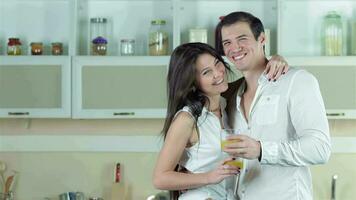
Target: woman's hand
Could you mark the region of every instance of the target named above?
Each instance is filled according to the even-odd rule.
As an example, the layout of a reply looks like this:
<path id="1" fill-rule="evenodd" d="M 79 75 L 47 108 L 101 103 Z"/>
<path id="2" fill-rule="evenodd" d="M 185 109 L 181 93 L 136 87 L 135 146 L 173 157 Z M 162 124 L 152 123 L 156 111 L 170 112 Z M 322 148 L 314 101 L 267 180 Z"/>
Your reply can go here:
<path id="1" fill-rule="evenodd" d="M 226 159 L 225 159 L 221 162 L 219 164 L 216 169 L 207 173 L 207 182 L 210 184 L 216 184 L 220 182 L 224 179 L 231 176 L 237 175 L 240 171 L 241 170 L 237 167 L 226 164 L 226 162 L 234 160 L 232 159 L 234 158 L 230 157 Z"/>
<path id="2" fill-rule="evenodd" d="M 286 73 L 287 72 L 289 68 L 288 64 L 283 57 L 278 55 L 273 55 L 267 64 L 266 66 L 265 73 L 270 81 L 276 81 L 281 75 Z"/>

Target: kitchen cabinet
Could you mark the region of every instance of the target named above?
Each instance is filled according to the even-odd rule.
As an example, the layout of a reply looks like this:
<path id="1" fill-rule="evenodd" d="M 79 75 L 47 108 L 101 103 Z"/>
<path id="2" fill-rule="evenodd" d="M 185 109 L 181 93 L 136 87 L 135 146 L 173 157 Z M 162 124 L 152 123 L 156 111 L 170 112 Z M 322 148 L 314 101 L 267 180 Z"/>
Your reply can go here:
<path id="1" fill-rule="evenodd" d="M 0 56 L 0 118 L 67 118 L 71 116 L 71 84 L 70 61 L 70 57 L 66 56 L 60 56 L 55 58 L 48 56 L 44 56 L 35 58 L 27 56 L 12 57 L 8 56 Z"/>
<path id="2" fill-rule="evenodd" d="M 318 79 L 319 85 L 327 111 L 327 115 L 329 119 L 355 119 L 356 117 L 356 57 L 350 56 L 348 57 L 287 57 L 289 64 L 294 66 L 298 66 L 305 69 L 313 74 Z"/>
<path id="3" fill-rule="evenodd" d="M 356 78 L 353 74 L 354 70 L 352 53 L 350 44 L 352 40 L 350 25 L 356 20 L 355 13 L 356 3 L 352 0 L 335 1 L 329 0 L 254 0 L 248 1 L 236 0 L 81 0 L 0 0 L 0 50 L 1 58 L 6 58 L 6 40 L 10 37 L 19 37 L 23 43 L 22 47 L 25 55 L 29 55 L 29 43 L 35 41 L 42 41 L 46 45 L 45 54 L 49 55 L 50 50 L 48 46 L 52 42 L 62 42 L 64 46 L 64 54 L 72 60 L 72 118 L 164 118 L 166 101 L 165 96 L 165 77 L 169 56 L 148 56 L 147 40 L 151 20 L 163 18 L 166 22 L 165 29 L 169 37 L 169 54 L 178 45 L 189 41 L 189 29 L 196 28 L 205 28 L 208 32 L 208 43 L 214 46 L 214 30 L 220 16 L 239 10 L 250 12 L 259 17 L 270 32 L 269 37 L 269 51 L 271 55 L 277 53 L 287 57 L 290 65 L 305 67 L 318 77 L 330 118 L 356 118 L 355 89 Z M 321 56 L 322 47 L 320 34 L 322 27 L 322 19 L 331 9 L 341 13 L 344 24 L 344 56 L 338 57 L 329 57 Z M 90 19 L 96 17 L 106 17 L 108 22 L 108 56 L 89 56 Z M 120 39 L 135 39 L 135 56 L 120 56 Z M 344 87 L 345 92 L 335 90 L 328 80 L 332 77 Z M 61 57 L 49 56 L 53 62 L 61 63 Z M 156 99 L 141 100 L 144 96 L 156 96 Z M 27 56 L 30 64 L 36 60 L 33 56 Z M 7 62 L 16 62 L 21 57 L 14 57 Z M 142 92 L 141 99 L 133 91 Z M 48 117 L 51 117 L 51 110 L 47 110 Z M 146 95 L 149 90 L 153 95 Z M 328 63 L 331 59 L 333 64 Z"/>
<path id="4" fill-rule="evenodd" d="M 73 118 L 164 118 L 166 113 L 166 84 L 167 64 L 169 57 L 162 56 L 162 57 L 102 57 L 78 56 L 73 58 Z"/>

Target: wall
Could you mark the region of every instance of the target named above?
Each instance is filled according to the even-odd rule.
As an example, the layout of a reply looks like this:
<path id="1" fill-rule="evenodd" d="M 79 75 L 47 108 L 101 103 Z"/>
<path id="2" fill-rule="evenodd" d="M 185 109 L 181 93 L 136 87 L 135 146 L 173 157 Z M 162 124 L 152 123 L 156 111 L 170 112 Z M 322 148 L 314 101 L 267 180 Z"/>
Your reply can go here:
<path id="1" fill-rule="evenodd" d="M 9 169 L 17 169 L 21 174 L 16 188 L 16 200 L 40 200 L 46 197 L 56 199 L 60 193 L 67 191 L 83 191 L 88 196 L 102 196 L 106 200 L 112 199 L 112 189 L 120 190 L 127 200 L 144 200 L 149 194 L 160 192 L 154 189 L 151 183 L 152 172 L 156 158 L 156 153 L 107 152 L 0 152 L 0 160 L 7 161 Z M 158 135 L 163 125 L 163 120 L 81 120 L 59 119 L 0 119 L 0 135 L 74 135 L 106 135 L 125 136 L 129 135 L 152 136 Z M 323 200 L 330 199 L 331 178 L 332 174 L 338 174 L 337 187 L 337 199 L 352 200 L 356 197 L 355 185 L 352 181 L 356 179 L 356 158 L 355 154 L 338 153 L 333 154 L 328 164 L 312 167 L 315 200 Z M 355 136 L 356 124 L 354 120 L 329 120 L 332 137 Z M 122 185 L 113 185 L 113 170 L 116 162 L 122 163 Z"/>
<path id="2" fill-rule="evenodd" d="M 59 194 L 68 191 L 82 191 L 88 196 L 100 196 L 107 200 L 112 199 L 111 190 L 121 186 L 113 184 L 113 174 L 115 163 L 120 162 L 122 167 L 122 180 L 126 194 L 126 199 L 144 199 L 151 194 L 159 192 L 153 188 L 151 181 L 151 177 L 156 158 L 156 153 L 105 152 L 7 152 L 0 152 L 0 160 L 6 161 L 8 165 L 8 169 L 15 169 L 21 173 L 16 188 L 16 199 L 21 200 L 39 200 L 49 197 L 52 199 L 57 199 Z M 129 136 L 133 135 L 148 136 L 157 136 L 162 128 L 163 120 L 81 120 L 59 119 L 0 119 L 0 135 L 71 135 L 104 136 Z"/>

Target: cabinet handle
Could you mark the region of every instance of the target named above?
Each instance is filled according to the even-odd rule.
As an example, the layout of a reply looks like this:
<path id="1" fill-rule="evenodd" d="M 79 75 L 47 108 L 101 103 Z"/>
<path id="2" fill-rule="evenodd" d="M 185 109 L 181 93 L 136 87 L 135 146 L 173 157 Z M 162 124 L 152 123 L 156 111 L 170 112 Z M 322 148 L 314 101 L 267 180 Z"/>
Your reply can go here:
<path id="1" fill-rule="evenodd" d="M 27 112 L 8 112 L 8 115 L 13 115 L 17 116 L 22 115 L 28 115 L 31 113 Z"/>
<path id="2" fill-rule="evenodd" d="M 115 116 L 119 115 L 122 116 L 135 115 L 135 112 L 114 112 L 113 115 Z"/>
<path id="3" fill-rule="evenodd" d="M 345 113 L 328 113 L 325 115 L 330 116 L 345 116 Z"/>

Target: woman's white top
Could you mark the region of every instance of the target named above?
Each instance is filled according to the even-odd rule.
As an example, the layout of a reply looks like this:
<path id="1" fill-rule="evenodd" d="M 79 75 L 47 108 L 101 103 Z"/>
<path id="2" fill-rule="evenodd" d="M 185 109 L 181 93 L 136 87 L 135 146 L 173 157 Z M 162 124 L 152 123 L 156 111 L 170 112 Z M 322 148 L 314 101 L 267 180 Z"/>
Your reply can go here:
<path id="1" fill-rule="evenodd" d="M 225 157 L 221 150 L 220 137 L 220 132 L 222 128 L 218 117 L 204 107 L 201 115 L 198 119 L 197 124 L 199 132 L 199 141 L 191 147 L 185 149 L 179 163 L 182 166 L 192 173 L 205 173 L 214 170 L 221 162 Z M 218 184 L 210 185 L 188 191 L 182 194 L 179 198 L 179 200 L 204 200 L 208 198 L 223 200 L 224 199 L 230 199 L 229 197 L 232 193 L 233 184 L 233 180 L 228 180 L 226 179 Z M 223 121 L 227 121 L 226 118 L 225 108 L 226 104 L 224 99 L 221 97 L 221 110 Z M 181 112 L 186 112 L 192 115 L 193 119 L 194 118 L 191 111 L 186 105 L 184 108 L 178 111 L 176 115 Z"/>

